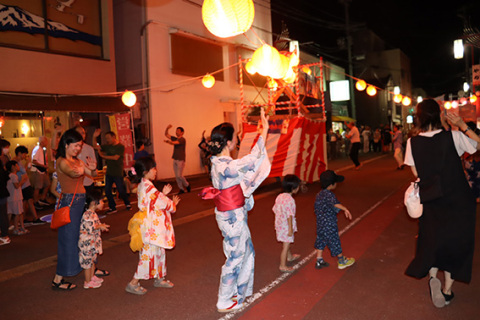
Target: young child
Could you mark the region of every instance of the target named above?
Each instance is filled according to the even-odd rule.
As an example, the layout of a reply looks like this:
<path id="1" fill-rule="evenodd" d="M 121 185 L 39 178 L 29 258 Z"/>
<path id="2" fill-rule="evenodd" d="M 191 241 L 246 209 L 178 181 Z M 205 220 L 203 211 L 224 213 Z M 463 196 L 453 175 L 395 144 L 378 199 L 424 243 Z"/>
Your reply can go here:
<path id="1" fill-rule="evenodd" d="M 79 247 L 79 261 L 81 266 L 85 271 L 85 276 L 84 289 L 99 288 L 103 282 L 103 279 L 99 278 L 95 275 L 95 271 L 97 256 L 103 254 L 101 235 L 101 231 L 109 231 L 109 225 L 100 222 L 99 218 L 96 211 L 103 209 L 104 204 L 102 194 L 99 190 L 93 189 L 91 192 L 87 193 L 85 206 L 86 210 L 83 215 L 80 226 L 80 233 L 78 245 Z"/>
<path id="2" fill-rule="evenodd" d="M 282 242 L 283 243 L 283 247 L 280 257 L 280 262 L 279 271 L 287 273 L 292 273 L 295 269 L 286 265 L 287 261 L 290 262 L 297 260 L 300 256 L 299 254 L 291 254 L 290 248 L 290 244 L 294 242 L 294 234 L 297 230 L 296 219 L 295 220 L 296 206 L 293 197 L 299 190 L 301 181 L 296 175 L 290 174 L 285 176 L 282 182 L 282 187 L 284 192 L 278 195 L 275 201 L 275 204 L 272 209 L 275 214 L 275 226 L 277 241 Z"/>
<path id="3" fill-rule="evenodd" d="M 322 190 L 317 194 L 314 207 L 317 223 L 317 235 L 315 243 L 315 247 L 317 254 L 317 260 L 315 268 L 319 269 L 330 266 L 323 258 L 323 250 L 327 245 L 332 255 L 338 257 L 338 268 L 341 269 L 347 268 L 355 263 L 355 259 L 343 256 L 338 230 L 337 219 L 337 213 L 343 210 L 347 219 L 352 219 L 352 215 L 346 207 L 340 204 L 332 190 L 336 188 L 337 182 L 344 182 L 344 177 L 336 174 L 331 170 L 327 170 L 321 174 L 320 179 Z"/>
<path id="4" fill-rule="evenodd" d="M 22 176 L 21 180 L 18 179 L 17 173 L 20 169 L 18 164 L 15 160 L 11 160 L 6 163 L 6 169 L 9 174 L 9 179 L 7 182 L 7 189 L 10 194 L 7 199 L 7 211 L 9 215 L 14 215 L 14 227 L 12 233 L 15 235 L 23 235 L 31 231 L 25 229 L 24 225 L 23 212 L 23 197 L 21 187 L 28 177 L 27 175 Z"/>
<path id="5" fill-rule="evenodd" d="M 138 295 L 146 294 L 147 290 L 140 285 L 139 280 L 147 280 L 155 277 L 154 287 L 172 288 L 174 284 L 165 278 L 166 274 L 165 249 L 172 249 L 175 245 L 175 240 L 173 226 L 170 214 L 176 211 L 176 206 L 181 199 L 177 196 L 173 196 L 172 201 L 166 196 L 172 189 L 171 185 L 164 186 L 163 192 L 159 192 L 155 187 L 152 180 L 155 180 L 157 172 L 155 163 L 153 159 L 149 157 L 144 157 L 139 159 L 135 163 L 133 173 L 140 182 L 138 186 L 138 207 L 140 211 L 135 214 L 130 221 L 128 228 L 132 238 L 141 239 L 141 248 L 134 248 L 131 241 L 130 247 L 135 251 L 140 250 L 140 260 L 137 267 L 137 270 L 132 279 L 127 285 L 125 289 L 127 292 Z M 141 236 L 137 236 L 139 232 Z"/>

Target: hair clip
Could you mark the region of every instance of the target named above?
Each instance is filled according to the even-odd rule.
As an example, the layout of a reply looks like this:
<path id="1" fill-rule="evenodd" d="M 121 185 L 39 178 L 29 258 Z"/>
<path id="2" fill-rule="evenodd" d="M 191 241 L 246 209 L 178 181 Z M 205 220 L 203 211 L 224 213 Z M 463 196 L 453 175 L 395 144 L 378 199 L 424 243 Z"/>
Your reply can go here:
<path id="1" fill-rule="evenodd" d="M 134 167 L 131 167 L 130 170 L 131 171 L 133 175 L 137 175 L 136 171 L 135 171 Z"/>

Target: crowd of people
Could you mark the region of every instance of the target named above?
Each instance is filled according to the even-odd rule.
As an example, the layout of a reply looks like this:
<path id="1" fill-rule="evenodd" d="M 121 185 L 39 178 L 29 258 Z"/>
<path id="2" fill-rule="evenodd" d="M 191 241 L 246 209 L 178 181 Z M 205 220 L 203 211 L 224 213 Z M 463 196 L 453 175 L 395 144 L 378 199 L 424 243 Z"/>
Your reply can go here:
<path id="1" fill-rule="evenodd" d="M 418 134 L 405 141 L 400 126 L 395 125 L 392 133 L 387 127 L 372 134 L 368 126 L 360 130 L 351 122 L 345 138 L 350 140 L 350 156 L 357 170 L 361 167 L 358 157 L 358 151 L 370 152 L 372 144 L 379 144 L 384 152 L 390 152 L 392 143 L 398 170 L 408 165 L 419 182 L 423 213 L 419 220 L 418 240 L 415 256 L 406 271 L 407 275 L 418 278 L 429 276 L 429 289 L 433 305 L 439 308 L 449 304 L 454 297 L 452 287 L 455 280 L 469 283 L 472 271 L 476 211 L 475 200 L 480 196 L 480 184 L 478 180 L 480 140 L 474 124 L 467 124 L 456 114 L 443 114 L 435 100 L 426 99 L 417 106 Z M 71 222 L 58 229 L 58 258 L 56 271 L 51 284 L 52 289 L 67 291 L 75 289 L 76 285 L 64 279 L 84 271 L 85 278 L 84 289 L 98 289 L 110 272 L 97 268 L 98 256 L 102 254 L 101 231 L 108 231 L 109 226 L 99 220 L 97 212 L 103 209 L 103 195 L 93 185 L 97 164 L 94 149 L 106 161 L 105 194 L 109 203 L 108 213 L 113 213 L 116 209 L 111 187 L 115 183 L 120 197 L 125 203 L 127 210 L 131 210 L 130 200 L 122 186 L 124 180 L 123 155 L 124 149 L 112 131 L 105 133 L 106 144 L 98 145 L 95 140 L 102 132 L 97 129 L 93 136 L 94 147 L 85 144 L 86 133 L 84 128 L 76 127 L 63 132 L 55 146 L 55 193 L 57 197 L 57 208 L 69 206 Z M 214 199 L 216 221 L 223 238 L 223 249 L 226 259 L 221 269 L 220 282 L 216 307 L 219 312 L 229 312 L 241 308 L 247 298 L 253 294 L 255 252 L 248 224 L 248 213 L 253 207 L 253 193 L 270 173 L 271 166 L 265 146 L 269 125 L 263 109 L 260 117 L 261 131 L 259 137 L 249 154 L 237 159 L 232 158 L 231 152 L 237 148 L 237 140 L 232 123 L 223 123 L 216 126 L 207 138 L 203 132 L 199 147 L 203 152 L 213 186 L 201 190 L 202 199 Z M 180 201 L 178 195 L 168 198 L 172 188 L 168 183 L 160 192 L 153 183 L 157 174 L 156 164 L 139 143 L 130 181 L 136 185 L 139 211 L 129 220 L 128 228 L 131 238 L 130 246 L 133 251 L 139 251 L 139 262 L 135 273 L 125 288 L 126 292 L 141 296 L 148 292 L 139 281 L 154 279 L 154 287 L 173 288 L 174 284 L 167 279 L 166 250 L 175 248 L 175 237 L 171 215 L 175 212 Z M 8 140 L 0 140 L 1 153 L 0 180 L 0 218 L 1 244 L 9 244 L 8 230 L 10 223 L 14 235 L 27 234 L 23 214 L 29 209 L 35 222 L 38 218 L 35 207 L 39 205 L 50 188 L 47 157 L 44 146 L 49 142 L 41 136 L 38 146 L 32 153 L 31 161 L 24 162 L 28 157 L 28 148 L 19 145 L 15 150 L 15 157 L 10 160 Z M 316 220 L 316 238 L 313 246 L 316 251 L 316 270 L 330 266 L 323 256 L 326 246 L 337 261 L 338 270 L 353 266 L 355 259 L 344 256 L 339 236 L 337 214 L 343 211 L 347 219 L 352 219 L 352 214 L 336 197 L 333 191 L 345 178 L 327 169 L 320 176 L 321 191 L 316 195 L 314 209 Z M 290 252 L 297 231 L 295 195 L 300 189 L 301 181 L 297 176 L 289 174 L 282 178 L 283 192 L 278 195 L 272 209 L 275 215 L 276 240 L 282 244 L 279 262 L 279 272 L 290 273 L 296 270 L 288 264 L 299 259 L 301 255 Z M 185 146 L 184 129 L 178 126 L 175 137 L 169 134 L 170 125 L 165 130 L 166 142 L 174 146 L 173 158 L 175 176 L 181 193 L 190 192 L 190 185 L 183 176 L 185 161 Z M 330 142 L 338 142 L 338 137 L 330 131 Z M 444 272 L 444 288 L 438 276 L 439 270 Z M 457 126 L 461 131 L 450 129 Z"/>

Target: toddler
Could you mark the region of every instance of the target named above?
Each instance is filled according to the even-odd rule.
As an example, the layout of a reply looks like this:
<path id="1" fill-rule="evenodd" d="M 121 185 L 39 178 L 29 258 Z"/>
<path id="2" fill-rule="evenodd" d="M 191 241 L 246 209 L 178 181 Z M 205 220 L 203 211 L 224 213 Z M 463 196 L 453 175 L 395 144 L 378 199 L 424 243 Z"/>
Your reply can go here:
<path id="1" fill-rule="evenodd" d="M 299 254 L 291 254 L 290 249 L 290 244 L 294 242 L 294 234 L 297 230 L 296 219 L 295 220 L 296 206 L 295 201 L 292 196 L 299 191 L 301 180 L 296 175 L 290 174 L 285 176 L 282 182 L 282 187 L 284 192 L 278 195 L 275 201 L 275 204 L 272 209 L 275 214 L 275 226 L 277 241 L 282 242 L 283 243 L 283 247 L 280 257 L 280 262 L 279 271 L 289 273 L 294 272 L 293 268 L 286 265 L 287 261 L 290 262 L 297 260 L 300 256 Z"/>
<path id="2" fill-rule="evenodd" d="M 352 219 L 352 215 L 346 207 L 339 203 L 335 195 L 331 190 L 335 189 L 338 182 L 344 181 L 344 177 L 336 174 L 333 170 L 327 170 L 321 174 L 320 179 L 322 190 L 317 194 L 314 207 L 317 223 L 317 235 L 315 243 L 315 247 L 317 254 L 317 261 L 315 267 L 319 269 L 330 266 L 323 258 L 323 250 L 327 245 L 332 255 L 338 257 L 338 268 L 341 269 L 347 268 L 355 263 L 355 259 L 343 256 L 338 230 L 337 219 L 337 213 L 343 210 L 347 219 Z"/>
<path id="3" fill-rule="evenodd" d="M 166 261 L 165 249 L 172 249 L 175 245 L 175 240 L 172 220 L 170 214 L 176 211 L 176 206 L 181 199 L 177 196 L 173 196 L 172 201 L 166 196 L 172 189 L 171 185 L 166 185 L 161 192 L 156 189 L 152 181 L 155 180 L 157 172 L 155 163 L 153 159 L 149 157 L 142 157 L 136 161 L 132 172 L 136 177 L 136 181 L 140 180 L 137 193 L 138 197 L 138 207 L 140 211 L 135 214 L 130 221 L 128 226 L 129 232 L 132 237 L 130 246 L 135 251 L 140 250 L 140 260 L 137 267 L 137 270 L 132 279 L 127 285 L 125 289 L 127 292 L 138 295 L 144 294 L 148 291 L 139 284 L 140 279 L 146 280 L 154 278 L 154 287 L 172 288 L 175 284 L 165 279 L 166 273 Z M 142 242 L 141 248 L 131 242 L 135 239 Z"/>
<path id="4" fill-rule="evenodd" d="M 80 226 L 80 233 L 78 245 L 79 247 L 79 261 L 81 266 L 85 271 L 84 289 L 99 288 L 102 284 L 104 279 L 98 278 L 95 274 L 95 269 L 98 255 L 103 254 L 101 235 L 101 231 L 108 231 L 110 226 L 100 222 L 99 218 L 96 211 L 103 209 L 104 204 L 102 195 L 99 190 L 93 189 L 86 196 L 86 202 L 85 206 L 86 210 L 83 214 Z"/>
<path id="5" fill-rule="evenodd" d="M 10 194 L 7 199 L 7 211 L 9 215 L 14 215 L 14 227 L 12 233 L 15 235 L 23 235 L 31 231 L 25 229 L 24 225 L 23 212 L 23 197 L 21 189 L 22 184 L 28 179 L 28 175 L 23 175 L 19 181 L 17 174 L 20 168 L 17 162 L 13 160 L 11 160 L 6 163 L 6 169 L 9 175 L 9 179 L 7 182 L 7 189 Z"/>

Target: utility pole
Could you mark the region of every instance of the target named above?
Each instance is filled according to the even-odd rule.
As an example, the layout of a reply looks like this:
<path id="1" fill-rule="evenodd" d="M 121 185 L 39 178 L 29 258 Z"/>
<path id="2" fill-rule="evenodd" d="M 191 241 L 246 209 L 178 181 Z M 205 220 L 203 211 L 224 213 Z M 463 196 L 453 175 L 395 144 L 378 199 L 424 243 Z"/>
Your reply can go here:
<path id="1" fill-rule="evenodd" d="M 350 33 L 349 9 L 350 0 L 339 0 L 340 3 L 344 5 L 345 13 L 345 28 L 347 44 L 348 64 L 348 75 L 353 76 L 352 52 L 352 39 Z M 350 92 L 351 110 L 352 112 L 351 117 L 356 119 L 356 108 L 354 92 L 354 87 L 353 78 L 349 77 L 349 88 Z"/>

